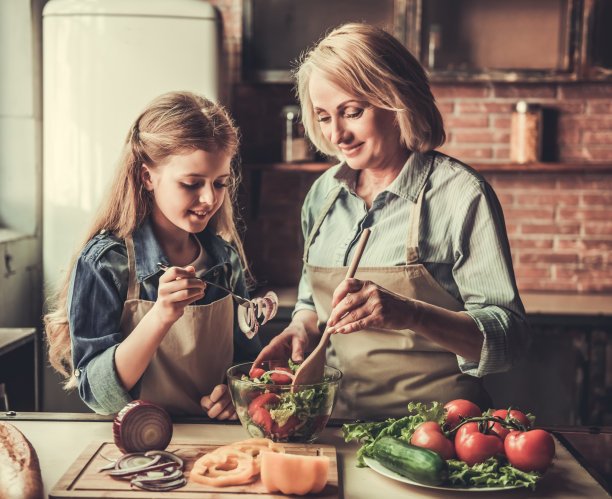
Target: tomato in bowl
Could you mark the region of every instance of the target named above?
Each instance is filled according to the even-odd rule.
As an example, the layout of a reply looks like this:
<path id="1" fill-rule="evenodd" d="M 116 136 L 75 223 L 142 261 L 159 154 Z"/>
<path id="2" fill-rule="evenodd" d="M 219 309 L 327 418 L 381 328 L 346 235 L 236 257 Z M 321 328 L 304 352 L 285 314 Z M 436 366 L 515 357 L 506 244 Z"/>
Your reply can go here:
<path id="1" fill-rule="evenodd" d="M 342 375 L 341 371 L 330 366 L 325 366 L 323 381 L 312 385 L 294 385 L 290 384 L 298 365 L 281 365 L 277 362 L 266 362 L 254 369 L 251 363 L 238 364 L 227 370 L 227 378 L 233 402 L 242 425 L 251 437 L 266 437 L 278 442 L 289 442 L 310 443 L 316 440 L 327 424 L 336 401 L 338 388 Z"/>

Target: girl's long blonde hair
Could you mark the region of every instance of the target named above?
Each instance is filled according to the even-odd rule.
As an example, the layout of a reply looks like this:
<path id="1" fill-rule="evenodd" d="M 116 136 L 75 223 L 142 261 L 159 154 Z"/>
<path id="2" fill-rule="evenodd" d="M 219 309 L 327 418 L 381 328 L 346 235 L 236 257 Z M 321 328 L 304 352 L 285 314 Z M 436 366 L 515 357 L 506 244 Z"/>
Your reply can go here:
<path id="1" fill-rule="evenodd" d="M 153 198 L 144 188 L 140 169 L 143 162 L 153 169 L 171 155 L 187 153 L 194 150 L 203 150 L 209 152 L 225 151 L 233 157 L 228 193 L 219 209 L 210 220 L 208 226 L 237 249 L 248 281 L 253 282 L 236 225 L 238 219 L 233 215 L 240 175 L 238 161 L 239 133 L 227 111 L 221 106 L 201 96 L 188 92 L 169 92 L 153 100 L 134 122 L 129 132 L 119 160 L 118 168 L 107 195 L 101 205 L 83 242 L 73 256 L 70 268 L 72 268 L 80 251 L 89 240 L 103 229 L 123 239 L 134 231 L 152 211 Z M 67 390 L 76 386 L 73 370 L 70 335 L 67 312 L 67 298 L 71 273 L 67 273 L 51 303 L 50 311 L 44 318 L 50 364 L 67 379 L 64 386 Z"/>
<path id="2" fill-rule="evenodd" d="M 301 105 L 303 123 L 307 134 L 317 149 L 330 156 L 339 156 L 339 151 L 321 132 L 309 93 L 309 84 L 312 77 L 323 76 L 350 94 L 377 107 L 395 112 L 397 124 L 403 144 L 408 150 L 423 152 L 435 149 L 445 142 L 445 135 L 442 117 L 437 107 L 424 69 L 415 57 L 394 37 L 382 29 L 365 23 L 347 23 L 333 30 L 302 56 L 294 73 L 296 81 L 296 92 Z"/>

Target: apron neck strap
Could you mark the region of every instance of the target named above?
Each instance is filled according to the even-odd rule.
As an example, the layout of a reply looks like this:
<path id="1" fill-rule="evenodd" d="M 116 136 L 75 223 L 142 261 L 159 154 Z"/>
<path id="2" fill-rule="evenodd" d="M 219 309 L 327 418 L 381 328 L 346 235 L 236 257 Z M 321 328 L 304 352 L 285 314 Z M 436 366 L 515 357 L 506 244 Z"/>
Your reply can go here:
<path id="1" fill-rule="evenodd" d="M 425 183 L 420 191 L 416 202 L 412 204 L 409 220 L 406 255 L 406 265 L 419 263 L 419 227 L 422 203 L 425 189 Z"/>
<path id="2" fill-rule="evenodd" d="M 406 259 L 406 265 L 419 263 L 419 227 L 422 204 L 426 183 L 422 187 L 416 201 L 411 208 L 407 238 Z M 328 212 L 338 196 L 343 186 L 339 185 L 329 193 L 319 213 L 309 234 L 305 245 L 304 256 L 304 261 L 308 262 L 308 253 L 312 242 Z"/>
<path id="3" fill-rule="evenodd" d="M 304 261 L 307 262 L 308 260 L 308 253 L 312 242 L 328 212 L 331 207 L 335 201 L 341 190 L 343 186 L 339 185 L 329 193 L 319 213 L 311 230 L 305 245 L 304 256 Z"/>
<path id="4" fill-rule="evenodd" d="M 136 277 L 135 264 L 135 258 L 134 245 L 133 240 L 131 235 L 125 236 L 125 241 L 127 252 L 129 275 L 128 285 L 127 300 L 133 300 L 139 298 L 139 285 Z"/>

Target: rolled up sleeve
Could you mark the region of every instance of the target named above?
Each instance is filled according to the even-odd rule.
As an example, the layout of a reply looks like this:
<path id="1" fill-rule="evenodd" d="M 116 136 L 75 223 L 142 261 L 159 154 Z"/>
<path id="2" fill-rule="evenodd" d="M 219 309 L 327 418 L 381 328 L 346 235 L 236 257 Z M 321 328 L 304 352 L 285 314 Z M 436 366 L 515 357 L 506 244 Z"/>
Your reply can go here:
<path id="1" fill-rule="evenodd" d="M 125 404 L 134 399 L 120 381 L 115 367 L 114 358 L 115 350 L 123 338 L 119 325 L 125 297 L 121 295 L 120 286 L 121 279 L 117 274 L 116 260 L 120 255 L 111 253 L 101 260 L 91 247 L 86 247 L 78 259 L 72 273 L 67 305 L 72 347 L 72 358 L 80 397 L 86 405 L 96 412 L 102 414 L 110 414 L 118 412 Z M 126 267 L 119 265 L 119 269 Z"/>
<path id="2" fill-rule="evenodd" d="M 473 362 L 458 356 L 458 364 L 462 372 L 479 377 L 492 373 L 506 371 L 512 367 L 525 352 L 530 343 L 530 332 L 523 305 L 520 299 L 515 280 L 502 210 L 495 194 L 488 184 L 481 182 L 479 192 L 470 197 L 459 216 L 463 217 L 464 222 L 457 234 L 455 242 L 456 256 L 453 274 L 462 297 L 466 313 L 472 317 L 484 337 L 479 363 Z"/>

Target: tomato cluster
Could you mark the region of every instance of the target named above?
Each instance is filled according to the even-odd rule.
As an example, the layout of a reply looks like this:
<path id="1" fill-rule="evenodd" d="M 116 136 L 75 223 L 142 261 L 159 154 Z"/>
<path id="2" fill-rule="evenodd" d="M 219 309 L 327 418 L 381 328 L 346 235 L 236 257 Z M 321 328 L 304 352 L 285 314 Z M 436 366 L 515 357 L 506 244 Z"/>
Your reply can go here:
<path id="1" fill-rule="evenodd" d="M 471 466 L 483 462 L 491 457 L 505 457 L 511 465 L 522 471 L 543 473 L 551 463 L 555 453 L 554 439 L 551 434 L 544 430 L 531 428 L 529 419 L 522 411 L 501 409 L 484 416 L 477 405 L 467 400 L 458 399 L 447 403 L 444 407 L 446 411 L 446 422 L 444 426 L 434 421 L 423 422 L 415 431 L 411 439 L 413 445 L 430 449 L 440 454 L 445 459 L 454 459 L 455 457 Z"/>

